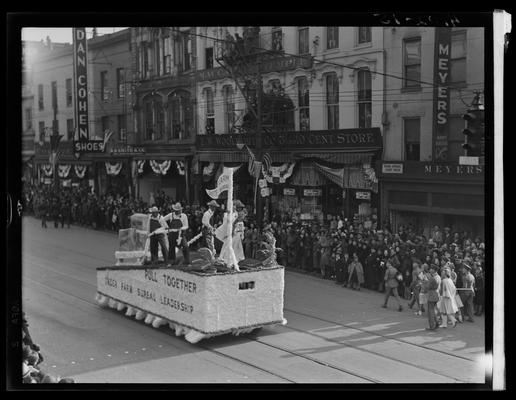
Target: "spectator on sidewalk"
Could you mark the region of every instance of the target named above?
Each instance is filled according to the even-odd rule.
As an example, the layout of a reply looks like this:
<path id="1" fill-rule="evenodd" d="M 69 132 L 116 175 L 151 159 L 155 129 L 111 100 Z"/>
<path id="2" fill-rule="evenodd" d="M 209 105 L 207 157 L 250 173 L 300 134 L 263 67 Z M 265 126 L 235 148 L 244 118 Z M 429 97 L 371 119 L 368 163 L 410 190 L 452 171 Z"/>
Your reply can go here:
<path id="1" fill-rule="evenodd" d="M 434 263 L 429 266 L 430 277 L 428 283 L 428 318 L 429 326 L 425 329 L 430 330 L 435 330 L 439 327 L 438 320 L 436 313 L 437 305 L 439 298 L 439 292 L 441 280 L 437 272 L 437 267 Z"/>

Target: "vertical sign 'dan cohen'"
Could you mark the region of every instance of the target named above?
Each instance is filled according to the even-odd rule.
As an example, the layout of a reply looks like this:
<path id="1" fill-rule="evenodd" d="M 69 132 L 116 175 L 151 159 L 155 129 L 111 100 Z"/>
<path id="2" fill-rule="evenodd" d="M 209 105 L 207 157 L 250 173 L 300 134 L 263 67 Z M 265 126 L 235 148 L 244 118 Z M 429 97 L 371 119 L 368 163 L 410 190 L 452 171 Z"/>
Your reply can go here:
<path id="1" fill-rule="evenodd" d="M 74 64 L 74 75 L 76 95 L 75 99 L 76 125 L 78 133 L 78 137 L 79 141 L 89 141 L 88 112 L 88 98 L 87 75 L 87 45 L 86 28 L 73 28 Z"/>
<path id="2" fill-rule="evenodd" d="M 451 38 L 451 28 L 435 27 L 435 34 L 434 91 L 433 135 L 434 139 L 434 161 L 447 161 L 448 139 L 448 119 L 450 104 L 449 84 L 451 80 L 450 78 Z"/>

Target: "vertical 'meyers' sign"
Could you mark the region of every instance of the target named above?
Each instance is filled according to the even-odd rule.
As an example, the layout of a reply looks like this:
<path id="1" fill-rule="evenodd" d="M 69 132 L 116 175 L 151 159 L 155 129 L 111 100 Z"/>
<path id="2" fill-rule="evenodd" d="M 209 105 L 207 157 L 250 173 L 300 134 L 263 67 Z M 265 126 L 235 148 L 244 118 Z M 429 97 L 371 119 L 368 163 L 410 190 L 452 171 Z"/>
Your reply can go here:
<path id="1" fill-rule="evenodd" d="M 75 95 L 75 102 L 76 124 L 79 141 L 85 141 L 89 140 L 88 113 L 88 100 L 87 77 L 87 47 L 86 28 L 73 28 L 74 63 Z"/>
<path id="2" fill-rule="evenodd" d="M 447 160 L 448 146 L 448 119 L 450 104 L 449 84 L 451 81 L 450 73 L 451 45 L 451 29 L 447 28 L 435 27 L 435 41 L 434 84 L 434 104 L 433 123 L 434 127 L 433 131 L 434 143 L 434 160 L 439 161 L 443 161 Z"/>

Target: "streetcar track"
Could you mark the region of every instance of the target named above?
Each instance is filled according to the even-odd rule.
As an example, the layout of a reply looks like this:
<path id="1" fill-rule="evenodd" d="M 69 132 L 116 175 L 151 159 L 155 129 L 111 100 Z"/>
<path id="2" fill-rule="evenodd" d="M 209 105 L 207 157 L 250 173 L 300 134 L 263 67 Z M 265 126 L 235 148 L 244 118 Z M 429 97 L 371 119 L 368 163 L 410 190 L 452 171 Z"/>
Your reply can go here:
<path id="1" fill-rule="evenodd" d="M 377 336 L 389 340 L 391 340 L 432 351 L 436 352 L 452 357 L 463 359 L 463 360 L 475 363 L 477 361 L 470 358 L 437 349 L 414 343 L 401 339 L 389 336 L 394 334 L 385 335 L 374 332 L 363 328 L 359 328 L 345 324 L 330 320 L 308 314 L 290 309 L 284 307 L 284 310 L 289 312 L 311 318 L 336 325 L 344 327 L 349 329 L 356 330 L 366 333 L 370 335 Z"/>
<path id="2" fill-rule="evenodd" d="M 263 368 L 236 357 L 228 355 L 222 352 L 212 348 L 206 345 L 198 343 L 194 346 L 202 348 L 205 350 L 210 351 L 219 355 L 241 363 L 256 369 L 292 383 L 296 383 L 297 382 L 288 378 L 276 373 L 267 370 Z M 30 281 L 39 285 L 74 298 L 79 300 L 82 302 L 87 304 L 92 307 L 97 308 L 99 307 L 95 302 L 88 300 L 82 298 L 62 290 L 46 284 L 36 281 L 29 277 L 25 277 Z M 171 334 L 174 332 L 161 331 L 171 338 L 176 338 Z M 277 349 L 282 351 L 289 352 L 288 350 L 277 348 Z M 301 355 L 297 355 L 302 358 L 310 359 L 309 357 L 305 357 Z M 178 346 L 174 345 L 172 346 L 178 349 L 182 349 Z M 117 315 L 120 315 L 120 312 L 116 312 Z M 342 370 L 342 371 L 352 375 L 346 371 Z M 264 343 L 260 344 L 268 345 Z M 317 361 L 315 360 L 309 360 L 312 361 Z"/>
<path id="3" fill-rule="evenodd" d="M 433 369 L 425 367 L 421 367 L 420 365 L 395 358 L 372 350 L 361 348 L 357 346 L 350 344 L 346 341 L 340 341 L 335 339 L 327 338 L 309 331 L 303 331 L 302 329 L 296 328 L 289 326 L 284 326 L 285 329 L 288 329 L 322 339 L 326 341 L 349 347 L 359 351 L 368 353 L 400 363 L 405 365 L 409 365 L 418 368 L 418 369 L 434 373 L 440 376 L 452 379 L 458 382 L 463 382 L 458 379 L 454 377 L 447 375 Z M 265 343 L 258 339 L 252 339 L 252 340 L 269 345 L 268 343 Z"/>
<path id="4" fill-rule="evenodd" d="M 440 353 L 449 357 L 461 359 L 470 362 L 476 362 L 470 358 L 414 343 L 398 338 L 390 337 L 395 334 L 384 335 L 376 332 L 323 318 L 284 307 L 285 311 L 357 331 L 363 332 L 369 335 L 417 347 L 427 351 Z M 286 329 L 319 338 L 326 342 L 342 345 L 352 348 L 359 352 L 369 353 L 401 364 L 409 366 L 460 382 L 463 381 L 439 372 L 431 368 L 421 366 L 404 360 L 400 360 L 373 350 L 361 348 L 348 342 L 325 337 L 316 333 L 285 325 Z M 381 381 L 350 371 L 340 367 L 274 344 L 267 343 L 251 335 L 242 335 L 247 339 L 268 347 L 323 366 L 367 381 L 377 383 Z M 205 343 L 195 345 L 195 346 L 250 367 L 291 383 L 297 382 L 280 374 L 268 370 L 243 359 L 226 354 Z M 76 299 L 94 308 L 100 307 L 93 299 L 89 300 L 63 290 L 38 281 L 28 276 L 24 277 L 31 282 Z M 50 265 L 41 266 L 41 264 L 33 263 L 41 269 L 61 275 L 91 287 L 96 291 L 96 285 L 82 280 L 53 269 Z M 78 254 L 88 258 L 106 263 L 106 261 L 86 253 L 74 250 L 54 244 L 53 247 L 60 249 L 73 254 Z M 159 329 L 169 337 L 176 339 L 171 331 Z M 31 239 L 39 245 L 47 245 L 43 240 Z M 87 265 L 70 262 L 83 268 Z M 174 348 L 181 349 L 177 345 L 170 343 Z"/>
<path id="5" fill-rule="evenodd" d="M 280 346 L 270 344 L 248 335 L 244 335 L 245 338 L 260 344 L 295 356 L 337 371 L 374 383 L 382 383 L 373 378 L 358 374 L 349 370 L 334 365 Z M 326 341 L 345 345 L 354 349 L 360 352 L 366 352 L 403 364 L 413 366 L 422 370 L 434 373 L 447 378 L 457 379 L 437 372 L 427 368 L 423 368 L 417 365 L 403 361 L 368 350 L 359 348 L 355 346 L 329 339 L 319 335 L 306 331 L 300 329 L 287 326 L 286 328 L 320 338 Z M 293 383 L 297 382 L 286 377 L 258 366 L 236 357 L 229 355 L 217 350 L 209 345 L 196 343 L 196 346 L 215 353 L 267 373 Z M 97 304 L 91 300 L 87 300 L 62 290 L 34 280 L 34 279 L 26 277 L 32 282 L 77 299 L 95 308 L 99 308 Z M 164 333 L 172 337 L 172 333 L 165 330 Z M 87 284 L 91 286 L 95 285 Z"/>

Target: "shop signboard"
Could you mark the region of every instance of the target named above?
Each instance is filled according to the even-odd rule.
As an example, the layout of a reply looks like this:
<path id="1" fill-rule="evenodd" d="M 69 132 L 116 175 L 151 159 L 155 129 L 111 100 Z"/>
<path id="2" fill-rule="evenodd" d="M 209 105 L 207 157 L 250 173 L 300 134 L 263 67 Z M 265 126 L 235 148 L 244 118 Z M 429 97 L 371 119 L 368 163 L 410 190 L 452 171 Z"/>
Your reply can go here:
<path id="1" fill-rule="evenodd" d="M 448 157 L 448 119 L 450 107 L 450 96 L 449 85 L 451 80 L 450 71 L 452 29 L 448 27 L 437 27 L 435 30 L 435 44 L 434 77 L 435 86 L 434 87 L 434 110 L 433 114 L 434 123 L 433 132 L 434 146 L 434 159 L 440 161 L 445 161 Z"/>
<path id="2" fill-rule="evenodd" d="M 271 192 L 270 188 L 266 187 L 265 188 L 261 188 L 261 193 L 262 197 L 266 197 L 270 195 L 271 193 Z"/>
<path id="3" fill-rule="evenodd" d="M 389 174 L 402 174 L 403 172 L 403 164 L 401 163 L 386 163 L 382 164 L 382 173 Z"/>
<path id="4" fill-rule="evenodd" d="M 283 191 L 283 195 L 288 196 L 295 196 L 296 194 L 296 192 L 294 188 L 284 188 Z"/>
<path id="5" fill-rule="evenodd" d="M 89 131 L 88 104 L 88 92 L 87 73 L 88 69 L 87 60 L 87 43 L 86 28 L 83 27 L 79 28 L 73 28 L 73 59 L 75 86 L 75 98 L 76 102 L 75 107 L 77 128 L 79 139 L 83 141 L 88 141 L 90 136 Z"/>
<path id="6" fill-rule="evenodd" d="M 329 130 L 307 131 L 281 132 L 263 133 L 263 145 L 275 149 L 325 149 L 348 148 L 358 150 L 358 149 L 370 151 L 377 149 L 381 149 L 383 145 L 380 128 L 375 127 L 370 128 L 347 129 Z M 242 136 L 241 134 L 227 134 L 223 135 L 197 135 L 196 140 L 197 146 L 204 149 L 235 149 L 238 144 L 244 143 L 252 148 L 256 146 L 256 134 L 251 134 Z"/>
<path id="7" fill-rule="evenodd" d="M 308 197 L 318 197 L 322 195 L 322 190 L 320 189 L 304 189 L 303 192 L 303 196 Z"/>
<path id="8" fill-rule="evenodd" d="M 371 198 L 371 193 L 369 192 L 362 192 L 358 191 L 360 192 L 356 192 L 356 199 L 365 200 L 370 200 Z"/>

